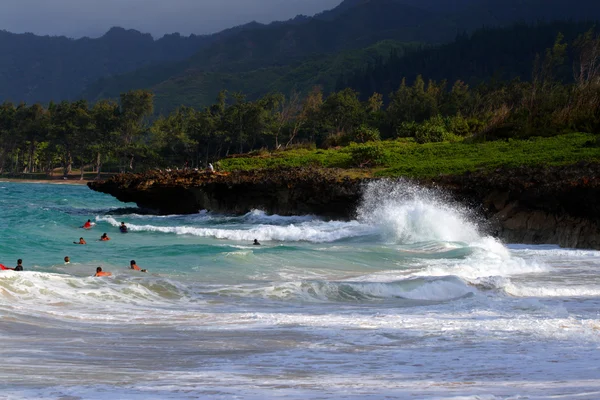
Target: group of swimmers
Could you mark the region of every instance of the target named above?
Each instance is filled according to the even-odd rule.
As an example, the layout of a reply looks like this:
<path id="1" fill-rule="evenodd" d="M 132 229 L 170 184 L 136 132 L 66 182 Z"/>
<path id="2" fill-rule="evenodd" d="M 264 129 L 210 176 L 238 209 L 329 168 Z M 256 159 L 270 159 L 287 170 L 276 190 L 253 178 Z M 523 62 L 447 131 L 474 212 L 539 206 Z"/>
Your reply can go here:
<path id="1" fill-rule="evenodd" d="M 24 271 L 22 259 L 17 259 L 17 266 L 14 268 L 9 268 L 4 266 L 0 264 L 1 269 L 5 270 Z M 94 277 L 112 276 L 112 272 L 103 271 L 101 267 L 97 267 Z M 137 264 L 135 260 L 130 260 L 130 269 L 142 272 L 147 272 L 147 269 L 141 269 Z M 81 227 L 87 229 L 91 229 L 94 224 L 89 220 Z M 119 229 L 123 233 L 127 233 L 128 229 L 123 221 Z M 101 236 L 100 241 L 106 241 L 110 240 L 106 232 Z M 82 236 L 78 242 L 72 242 L 75 244 L 86 244 L 86 242 Z M 65 265 L 70 264 L 70 257 L 65 255 L 64 259 Z"/>
<path id="2" fill-rule="evenodd" d="M 95 277 L 111 276 L 113 274 L 107 271 L 103 271 L 101 267 L 97 267 L 94 276 Z M 2 266 L 2 269 L 18 271 L 23 271 L 22 259 L 18 259 L 16 268 L 9 268 Z M 130 260 L 130 269 L 142 272 L 147 272 L 147 269 L 141 269 L 137 264 L 135 260 Z M 90 219 L 80 228 L 87 229 L 91 229 L 95 224 L 92 223 Z M 124 222 L 122 222 L 119 228 L 121 233 L 127 233 L 128 229 Z M 99 241 L 107 241 L 112 240 L 108 237 L 107 233 L 103 233 Z M 78 242 L 72 242 L 75 244 L 83 245 L 88 244 L 82 236 Z M 70 264 L 70 257 L 65 255 L 64 260 L 65 264 Z M 260 245 L 257 239 L 254 239 L 253 245 Z"/>
<path id="3" fill-rule="evenodd" d="M 16 268 L 9 268 L 2 265 L 1 269 L 5 270 L 24 271 L 22 259 L 18 259 Z M 111 276 L 112 274 L 111 272 L 103 271 L 101 267 L 97 267 L 94 276 L 95 277 Z M 130 269 L 142 272 L 147 272 L 147 269 L 141 269 L 137 264 L 135 260 L 130 260 Z M 64 259 L 65 265 L 70 264 L 70 257 L 65 255 Z"/>
<path id="4" fill-rule="evenodd" d="M 107 271 L 103 271 L 101 267 L 97 267 L 96 270 L 95 277 L 111 276 L 113 274 Z M 137 264 L 135 260 L 130 260 L 130 269 L 142 272 L 147 272 L 147 269 L 141 269 Z M 128 228 L 123 221 L 119 227 L 120 233 L 128 233 Z M 94 225 L 89 218 L 85 224 L 81 227 L 84 229 L 91 229 Z M 100 241 L 107 241 L 111 240 L 107 233 L 103 233 L 99 240 Z M 83 245 L 87 244 L 83 237 L 81 237 L 78 242 L 73 242 L 74 244 L 78 244 Z M 68 256 L 64 258 L 66 264 L 71 263 Z"/>

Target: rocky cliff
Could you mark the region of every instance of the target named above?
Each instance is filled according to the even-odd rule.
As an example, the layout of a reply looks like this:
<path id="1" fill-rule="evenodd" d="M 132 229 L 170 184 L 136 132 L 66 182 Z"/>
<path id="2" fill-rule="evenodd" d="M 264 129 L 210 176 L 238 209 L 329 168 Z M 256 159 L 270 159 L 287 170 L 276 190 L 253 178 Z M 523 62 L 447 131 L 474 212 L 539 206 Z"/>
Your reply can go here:
<path id="1" fill-rule="evenodd" d="M 478 172 L 420 180 L 419 184 L 438 188 L 467 206 L 475 209 L 488 219 L 491 230 L 509 243 L 556 244 L 564 247 L 600 249 L 600 164 L 582 163 L 566 167 L 501 169 L 491 172 Z M 97 191 L 110 194 L 124 202 L 135 202 L 141 207 L 151 209 L 163 214 L 178 213 L 194 213 L 204 209 L 217 212 L 244 213 L 257 209 L 279 215 L 312 214 L 339 219 L 352 218 L 361 197 L 366 178 L 349 178 L 340 170 L 288 169 L 289 170 L 237 172 L 230 174 L 210 174 L 193 172 L 126 174 L 116 176 L 106 181 L 88 183 L 89 187 Z"/>
<path id="2" fill-rule="evenodd" d="M 557 244 L 564 247 L 600 249 L 600 164 L 580 163 L 576 165 L 561 167 L 550 167 L 499 169 L 490 173 L 473 173 L 456 176 L 446 176 L 435 179 L 434 183 L 453 193 L 461 201 L 472 207 L 479 208 L 502 238 L 508 243 Z"/>
<path id="3" fill-rule="evenodd" d="M 195 213 L 201 210 L 242 214 L 258 208 L 272 214 L 287 215 L 312 214 L 335 218 L 347 218 L 352 215 L 361 197 L 361 180 L 344 177 L 341 170 L 288 169 L 279 170 L 239 172 L 228 174 L 197 172 L 161 172 L 157 171 L 140 174 L 122 174 L 105 181 L 91 182 L 87 185 L 93 190 L 109 194 L 124 202 L 134 202 L 140 207 L 150 209 L 162 214 L 178 214 Z"/>

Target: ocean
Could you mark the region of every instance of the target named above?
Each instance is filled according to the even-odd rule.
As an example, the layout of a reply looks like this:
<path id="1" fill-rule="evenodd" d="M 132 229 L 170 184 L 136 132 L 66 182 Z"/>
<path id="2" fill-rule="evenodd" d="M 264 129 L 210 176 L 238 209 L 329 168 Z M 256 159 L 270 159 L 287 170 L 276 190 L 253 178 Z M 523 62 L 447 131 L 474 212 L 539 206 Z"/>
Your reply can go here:
<path id="1" fill-rule="evenodd" d="M 493 399 L 600 398 L 600 251 L 562 249 L 555 246 L 507 245 L 487 234 L 484 223 L 475 212 L 452 203 L 439 193 L 402 182 L 370 183 L 354 220 L 333 221 L 307 215 L 287 217 L 268 215 L 258 209 L 240 217 L 203 212 L 193 215 L 154 216 L 83 186 L 0 182 L 0 263 L 12 268 L 21 257 L 25 271 L 0 271 L 0 398 L 5 399 L 450 399 Z M 110 277 L 93 278 L 97 266 L 114 274 Z M 97 224 L 90 231 L 79 228 L 89 218 Z M 132 259 L 148 273 L 127 269 Z M 130 228 L 127 234 L 118 232 L 121 221 Z M 105 232 L 112 240 L 104 242 L 97 240 Z M 83 236 L 88 245 L 72 244 Z"/>

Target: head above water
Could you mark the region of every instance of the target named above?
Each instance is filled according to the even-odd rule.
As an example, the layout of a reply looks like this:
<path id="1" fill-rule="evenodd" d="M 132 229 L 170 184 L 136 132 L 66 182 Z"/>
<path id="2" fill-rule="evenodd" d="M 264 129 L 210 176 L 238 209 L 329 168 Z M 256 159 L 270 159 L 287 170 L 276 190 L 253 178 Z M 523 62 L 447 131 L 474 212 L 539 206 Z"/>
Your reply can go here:
<path id="1" fill-rule="evenodd" d="M 18 259 L 17 262 L 18 265 L 22 264 L 22 259 Z"/>
<path id="2" fill-rule="evenodd" d="M 137 264 L 135 260 L 131 260 L 130 263 L 130 265 L 134 265 Z"/>
<path id="3" fill-rule="evenodd" d="M 64 259 L 65 262 L 70 262 L 70 260 L 69 256 L 65 256 Z"/>
<path id="4" fill-rule="evenodd" d="M 99 273 L 97 272 L 102 272 L 102 268 L 101 267 L 97 267 L 96 272 Z"/>

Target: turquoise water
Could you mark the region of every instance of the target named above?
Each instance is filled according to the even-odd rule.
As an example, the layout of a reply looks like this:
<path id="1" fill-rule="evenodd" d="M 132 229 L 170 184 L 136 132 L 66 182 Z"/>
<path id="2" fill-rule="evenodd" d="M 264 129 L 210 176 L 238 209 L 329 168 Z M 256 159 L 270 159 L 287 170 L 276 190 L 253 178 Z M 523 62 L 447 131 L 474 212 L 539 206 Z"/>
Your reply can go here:
<path id="1" fill-rule="evenodd" d="M 0 271 L 0 341 L 0 359 L 11 368 L 3 369 L 0 390 L 7 398 L 262 398 L 447 398 L 485 396 L 598 397 L 600 369 L 600 252 L 544 246 L 506 245 L 486 235 L 475 213 L 446 201 L 443 195 L 405 183 L 371 184 L 354 221 L 329 221 L 312 216 L 272 217 L 258 210 L 242 216 L 220 215 L 205 212 L 183 216 L 142 215 L 138 208 L 80 186 L 0 182 L 0 263 L 13 268 L 22 257 L 24 272 Z M 108 278 L 92 278 L 97 265 L 114 275 Z M 131 258 L 149 273 L 128 270 Z M 89 218 L 97 224 L 90 231 L 79 228 Z M 121 220 L 129 226 L 128 234 L 118 233 Z M 111 239 L 106 243 L 98 240 L 105 231 Z M 83 236 L 88 245 L 72 244 Z M 71 265 L 63 264 L 64 255 L 71 257 Z M 251 245 L 257 238 L 263 245 Z"/>

